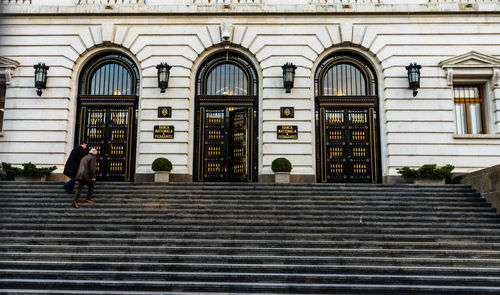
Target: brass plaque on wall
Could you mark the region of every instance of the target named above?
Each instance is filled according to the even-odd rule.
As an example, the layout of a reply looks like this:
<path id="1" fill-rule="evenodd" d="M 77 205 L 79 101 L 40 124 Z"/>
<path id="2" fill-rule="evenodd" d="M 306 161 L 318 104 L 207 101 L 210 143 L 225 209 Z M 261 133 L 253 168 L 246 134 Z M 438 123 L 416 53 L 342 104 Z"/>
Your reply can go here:
<path id="1" fill-rule="evenodd" d="M 294 118 L 294 107 L 281 107 L 280 110 L 280 117 L 283 118 Z"/>
<path id="2" fill-rule="evenodd" d="M 298 139 L 298 131 L 297 126 L 287 125 L 278 125 L 277 128 L 277 139 Z"/>
<path id="3" fill-rule="evenodd" d="M 172 108 L 170 107 L 158 107 L 158 118 L 171 118 L 172 116 Z"/>
<path id="4" fill-rule="evenodd" d="M 166 125 L 155 125 L 154 128 L 154 138 L 157 139 L 173 139 L 174 137 L 174 126 Z"/>

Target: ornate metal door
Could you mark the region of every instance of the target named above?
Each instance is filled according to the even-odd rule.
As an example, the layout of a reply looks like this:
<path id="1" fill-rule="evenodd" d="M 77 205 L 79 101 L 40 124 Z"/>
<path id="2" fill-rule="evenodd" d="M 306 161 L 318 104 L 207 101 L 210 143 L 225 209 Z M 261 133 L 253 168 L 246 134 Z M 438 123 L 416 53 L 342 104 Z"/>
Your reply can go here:
<path id="1" fill-rule="evenodd" d="M 199 141 L 200 143 L 199 164 L 200 162 L 199 180 L 212 181 L 221 180 L 219 181 L 225 180 L 226 166 L 225 152 L 226 146 L 226 127 L 225 108 L 210 109 L 206 109 L 202 107 L 200 111 L 201 115 L 199 133 L 200 137 Z"/>
<path id="2" fill-rule="evenodd" d="M 81 112 L 82 121 L 80 139 L 87 139 L 89 146 L 89 150 L 93 148 L 97 150 L 97 178 L 100 180 L 106 180 L 115 181 L 130 180 L 131 174 L 131 158 L 132 142 L 131 144 L 133 117 L 133 107 L 117 108 L 82 107 Z"/>
<path id="3" fill-rule="evenodd" d="M 374 139 L 374 123 L 373 116 L 374 112 L 373 108 L 352 108 L 347 106 L 339 108 L 320 108 L 320 126 L 321 138 L 320 142 L 321 166 L 322 182 L 375 182 L 377 181 L 374 151 L 375 144 Z"/>
<path id="4" fill-rule="evenodd" d="M 252 139 L 253 137 L 251 133 L 253 107 L 247 109 L 237 110 L 230 112 L 230 137 L 228 159 L 229 169 L 228 177 L 230 181 L 246 181 L 251 180 L 252 175 L 251 171 L 252 147 Z"/>
<path id="5" fill-rule="evenodd" d="M 200 128 L 198 132 L 200 145 L 200 152 L 198 161 L 199 164 L 198 181 L 252 181 L 252 152 L 253 130 L 252 126 L 253 120 L 253 108 L 247 108 L 231 111 L 226 108 L 208 108 L 200 107 Z"/>

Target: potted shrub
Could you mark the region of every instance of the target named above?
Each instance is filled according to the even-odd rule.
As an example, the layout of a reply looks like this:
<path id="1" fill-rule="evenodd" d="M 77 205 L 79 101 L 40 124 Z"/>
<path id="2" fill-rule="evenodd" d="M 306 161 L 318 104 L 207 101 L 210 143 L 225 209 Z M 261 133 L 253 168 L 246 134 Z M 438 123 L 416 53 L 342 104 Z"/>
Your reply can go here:
<path id="1" fill-rule="evenodd" d="M 155 173 L 154 174 L 154 181 L 157 182 L 169 182 L 169 174 L 172 168 L 172 164 L 168 159 L 161 157 L 156 159 L 155 159 L 152 164 L 152 169 Z"/>
<path id="2" fill-rule="evenodd" d="M 31 163 L 32 162 L 22 164 L 23 168 L 12 167 L 12 165 L 4 162 L 2 162 L 2 167 L 6 173 L 7 179 L 10 180 L 14 179 L 16 181 L 45 181 L 47 176 L 51 174 L 51 173 L 58 168 L 55 166 L 49 167 L 45 167 L 37 168 L 36 165 Z"/>
<path id="3" fill-rule="evenodd" d="M 436 164 L 425 164 L 417 169 L 413 169 L 406 167 L 398 168 L 397 172 L 402 175 L 403 178 L 416 184 L 425 185 L 440 185 L 445 184 L 446 180 L 450 180 L 452 175 L 452 171 L 454 168 L 454 166 L 448 164 L 444 166 L 438 168 Z"/>
<path id="4" fill-rule="evenodd" d="M 271 167 L 272 170 L 275 174 L 275 183 L 289 183 L 290 173 L 292 169 L 292 165 L 291 165 L 290 161 L 285 158 L 278 158 L 274 160 L 273 161 Z"/>

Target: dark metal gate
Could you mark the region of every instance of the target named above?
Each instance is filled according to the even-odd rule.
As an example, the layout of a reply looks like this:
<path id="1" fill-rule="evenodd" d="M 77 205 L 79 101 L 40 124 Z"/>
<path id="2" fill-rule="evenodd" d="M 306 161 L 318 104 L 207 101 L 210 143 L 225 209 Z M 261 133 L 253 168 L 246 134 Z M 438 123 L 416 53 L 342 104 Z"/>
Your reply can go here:
<path id="1" fill-rule="evenodd" d="M 245 107 L 236 109 L 233 107 L 223 107 L 209 108 L 201 107 L 199 113 L 199 123 L 197 129 L 199 148 L 197 163 L 198 164 L 197 177 L 197 181 L 253 181 L 256 170 L 256 164 L 254 160 L 254 122 L 253 118 L 254 114 L 252 107 Z"/>
<path id="2" fill-rule="evenodd" d="M 89 149 L 95 148 L 97 151 L 97 180 L 120 181 L 127 181 L 131 180 L 132 171 L 133 165 L 132 160 L 134 122 L 134 107 L 123 107 L 103 108 L 99 106 L 82 106 L 80 113 L 80 132 L 79 137 L 81 140 L 86 139 L 89 144 Z"/>
<path id="3" fill-rule="evenodd" d="M 355 108 L 343 107 L 341 108 L 320 108 L 320 161 L 322 182 L 377 182 L 376 159 L 376 155 L 374 155 L 375 141 L 374 108 Z"/>

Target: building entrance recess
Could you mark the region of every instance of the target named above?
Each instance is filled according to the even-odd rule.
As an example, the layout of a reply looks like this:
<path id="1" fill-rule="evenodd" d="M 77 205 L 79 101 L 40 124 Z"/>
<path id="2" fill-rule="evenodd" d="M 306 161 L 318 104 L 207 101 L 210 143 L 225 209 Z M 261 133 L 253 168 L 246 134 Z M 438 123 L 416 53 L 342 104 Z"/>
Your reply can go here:
<path id="1" fill-rule="evenodd" d="M 138 96 L 138 73 L 136 65 L 128 58 L 115 52 L 106 52 L 95 57 L 85 66 L 80 78 L 75 144 L 88 140 L 89 149 L 97 149 L 97 180 L 102 181 L 132 181 L 134 177 L 136 132 L 137 128 L 136 115 Z"/>
<path id="2" fill-rule="evenodd" d="M 373 183 L 380 182 L 380 162 L 378 142 L 378 122 L 376 118 L 378 103 L 376 78 L 373 70 L 369 63 L 360 56 L 346 52 L 340 52 L 326 58 L 317 70 L 315 78 L 316 107 L 316 140 L 317 182 L 330 182 Z"/>
<path id="3" fill-rule="evenodd" d="M 203 181 L 252 181 L 254 172 L 253 163 L 253 154 L 254 148 L 253 143 L 254 139 L 253 116 L 253 108 L 244 107 L 206 108 L 202 107 L 200 111 L 200 120 L 199 141 L 200 145 L 199 164 L 199 174 Z"/>
<path id="4" fill-rule="evenodd" d="M 253 182 L 258 180 L 257 169 L 257 112 L 258 106 L 256 92 L 257 84 L 255 71 L 252 65 L 242 56 L 234 52 L 225 51 L 214 55 L 203 64 L 198 75 L 197 82 L 196 111 L 195 122 L 194 181 Z"/>

